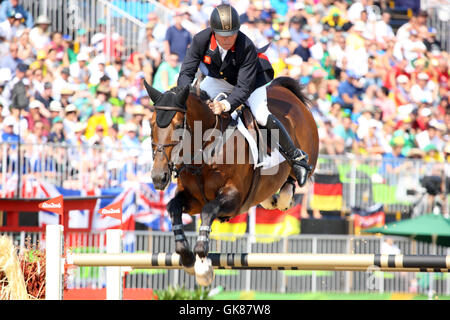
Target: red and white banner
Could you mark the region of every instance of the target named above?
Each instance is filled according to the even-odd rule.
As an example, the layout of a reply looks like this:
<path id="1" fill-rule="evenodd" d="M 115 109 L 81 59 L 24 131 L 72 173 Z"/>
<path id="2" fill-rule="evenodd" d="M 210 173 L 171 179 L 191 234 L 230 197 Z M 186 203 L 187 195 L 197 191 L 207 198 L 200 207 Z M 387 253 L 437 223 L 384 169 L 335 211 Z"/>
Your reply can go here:
<path id="1" fill-rule="evenodd" d="M 63 203 L 63 196 L 61 195 L 43 202 L 39 203 L 38 207 L 43 210 L 46 211 L 54 213 L 62 216 L 64 212 Z"/>
<path id="2" fill-rule="evenodd" d="M 99 212 L 101 215 L 110 217 L 115 219 L 122 220 L 122 207 L 123 201 L 121 201 L 119 202 L 113 203 L 105 207 L 100 209 Z"/>

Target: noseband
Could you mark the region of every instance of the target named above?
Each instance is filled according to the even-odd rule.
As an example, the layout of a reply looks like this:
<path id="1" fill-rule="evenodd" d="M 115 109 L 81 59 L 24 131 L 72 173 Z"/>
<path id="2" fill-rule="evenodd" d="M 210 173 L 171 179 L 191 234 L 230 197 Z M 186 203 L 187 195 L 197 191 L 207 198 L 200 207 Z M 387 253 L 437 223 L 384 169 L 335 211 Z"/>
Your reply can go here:
<path id="1" fill-rule="evenodd" d="M 155 151 L 153 153 L 153 160 L 158 152 L 164 153 L 163 154 L 167 161 L 170 172 L 174 171 L 176 172 L 175 164 L 170 160 L 167 154 L 165 149 L 168 147 L 173 147 L 179 144 L 181 141 L 171 143 L 163 144 L 154 143 L 152 138 L 152 145 L 156 147 Z M 154 106 L 155 110 L 172 111 L 174 111 L 178 112 L 185 113 L 188 111 L 187 110 L 183 108 L 174 106 Z M 186 117 L 184 117 L 184 130 L 186 127 Z"/>

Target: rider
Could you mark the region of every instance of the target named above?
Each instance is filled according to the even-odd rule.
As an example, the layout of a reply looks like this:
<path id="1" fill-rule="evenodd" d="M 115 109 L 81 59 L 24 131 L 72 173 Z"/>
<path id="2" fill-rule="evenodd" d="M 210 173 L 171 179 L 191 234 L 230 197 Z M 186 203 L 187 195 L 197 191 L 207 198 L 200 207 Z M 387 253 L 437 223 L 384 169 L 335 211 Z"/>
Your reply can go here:
<path id="1" fill-rule="evenodd" d="M 270 63 L 265 55 L 258 52 L 252 41 L 243 33 L 239 31 L 240 25 L 239 15 L 233 7 L 227 4 L 222 4 L 215 8 L 210 17 L 210 26 L 193 37 L 192 44 L 188 49 L 184 60 L 182 64 L 177 85 L 183 87 L 192 83 L 201 61 L 209 72 L 200 84 L 200 88 L 208 93 L 209 97 L 215 97 L 222 92 L 228 95 L 227 99 L 212 102 L 209 107 L 217 115 L 223 112 L 232 112 L 244 102 L 248 105 L 257 122 L 271 130 L 277 129 L 279 133 L 278 142 L 286 159 L 291 165 L 299 185 L 303 186 L 311 169 L 307 162 L 309 156 L 300 149 L 296 148 L 291 138 L 281 122 L 269 111 L 267 104 L 267 96 L 266 85 L 272 81 L 274 72 Z"/>

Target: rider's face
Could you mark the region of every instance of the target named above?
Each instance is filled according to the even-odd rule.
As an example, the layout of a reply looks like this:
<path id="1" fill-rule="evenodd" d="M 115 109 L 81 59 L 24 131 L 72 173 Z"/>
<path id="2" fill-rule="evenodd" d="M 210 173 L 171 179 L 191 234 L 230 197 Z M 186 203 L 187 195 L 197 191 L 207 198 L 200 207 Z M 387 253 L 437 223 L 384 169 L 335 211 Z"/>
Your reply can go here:
<path id="1" fill-rule="evenodd" d="M 232 48 L 235 43 L 238 33 L 235 34 L 231 36 L 221 36 L 217 34 L 215 34 L 216 39 L 219 44 L 224 50 L 228 50 Z"/>

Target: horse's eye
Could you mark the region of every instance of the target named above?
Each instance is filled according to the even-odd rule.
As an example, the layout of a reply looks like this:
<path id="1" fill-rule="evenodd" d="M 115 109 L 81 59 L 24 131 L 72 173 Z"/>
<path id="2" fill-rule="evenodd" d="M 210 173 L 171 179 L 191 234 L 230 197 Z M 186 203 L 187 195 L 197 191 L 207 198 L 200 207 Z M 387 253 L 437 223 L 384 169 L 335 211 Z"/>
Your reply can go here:
<path id="1" fill-rule="evenodd" d="M 184 127 L 184 125 L 182 124 L 177 124 L 179 125 L 175 125 L 174 129 L 176 130 L 181 129 L 185 128 Z"/>

